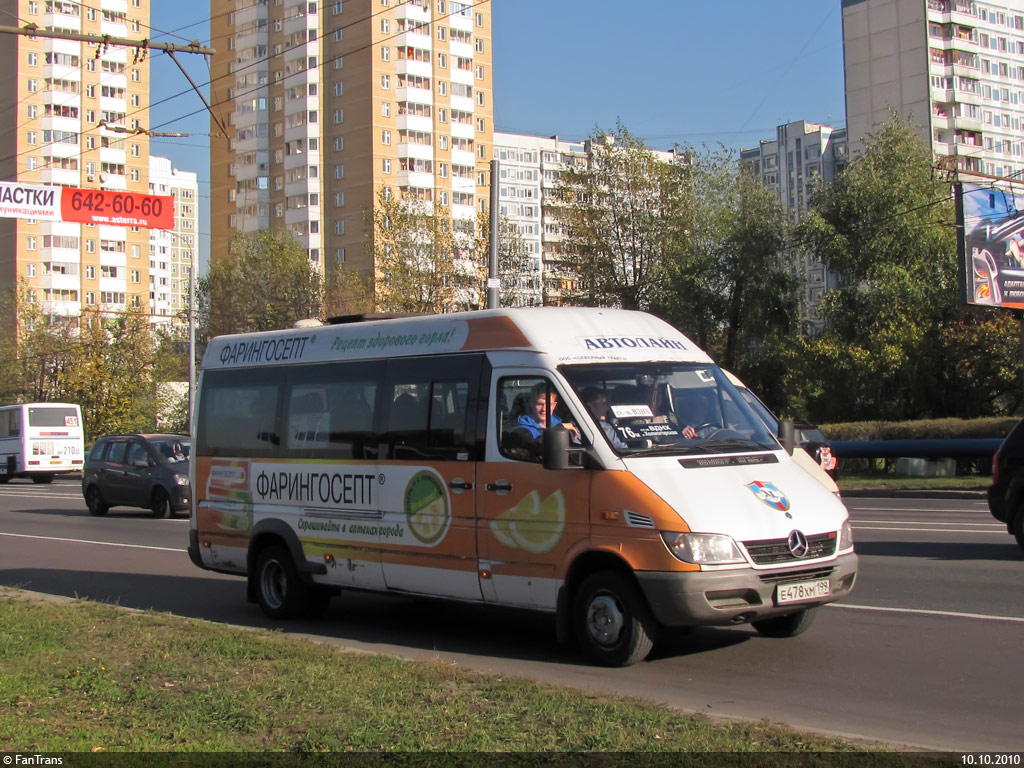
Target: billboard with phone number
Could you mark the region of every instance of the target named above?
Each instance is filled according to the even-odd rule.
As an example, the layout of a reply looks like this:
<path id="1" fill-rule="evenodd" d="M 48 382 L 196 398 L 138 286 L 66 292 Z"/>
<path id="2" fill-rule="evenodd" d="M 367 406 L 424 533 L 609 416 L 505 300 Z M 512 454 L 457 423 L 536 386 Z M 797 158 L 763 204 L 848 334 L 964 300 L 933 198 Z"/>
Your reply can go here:
<path id="1" fill-rule="evenodd" d="M 143 227 L 153 229 L 174 229 L 174 197 L 166 195 L 153 195 L 106 189 L 86 189 L 45 185 L 35 185 L 12 182 L 0 182 L 0 216 L 51 221 Z"/>

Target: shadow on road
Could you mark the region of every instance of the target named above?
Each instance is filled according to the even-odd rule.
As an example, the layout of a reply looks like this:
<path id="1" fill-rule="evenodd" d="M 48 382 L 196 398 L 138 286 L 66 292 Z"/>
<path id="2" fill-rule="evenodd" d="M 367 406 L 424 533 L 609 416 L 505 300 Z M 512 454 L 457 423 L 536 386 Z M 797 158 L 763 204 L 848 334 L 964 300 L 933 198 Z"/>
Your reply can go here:
<path id="1" fill-rule="evenodd" d="M 1018 561 L 1024 558 L 1024 553 L 1016 544 L 1012 537 L 1008 536 L 1005 544 L 954 542 L 857 541 L 855 549 L 859 556 L 913 557 L 937 560 L 962 561 Z"/>
<path id="2" fill-rule="evenodd" d="M 435 600 L 347 591 L 335 598 L 322 619 L 285 622 L 268 619 L 255 604 L 247 603 L 245 580 L 226 577 L 180 577 L 25 568 L 0 570 L 0 584 L 46 594 L 85 599 L 132 608 L 172 613 L 177 615 L 249 627 L 272 629 L 356 644 L 365 649 L 402 655 L 406 651 L 430 651 L 574 665 L 585 665 L 574 646 L 558 646 L 553 615 Z M 723 649 L 747 641 L 752 635 L 750 628 L 701 630 L 692 633 L 671 631 L 661 634 L 649 661 Z"/>

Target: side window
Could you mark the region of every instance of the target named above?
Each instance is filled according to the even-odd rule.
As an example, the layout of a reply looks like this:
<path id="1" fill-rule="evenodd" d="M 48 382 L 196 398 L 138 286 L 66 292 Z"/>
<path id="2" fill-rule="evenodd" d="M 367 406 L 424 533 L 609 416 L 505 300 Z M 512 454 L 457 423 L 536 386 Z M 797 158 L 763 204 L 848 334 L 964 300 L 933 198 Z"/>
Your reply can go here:
<path id="1" fill-rule="evenodd" d="M 480 358 L 476 356 L 394 360 L 389 362 L 384 404 L 387 409 L 384 437 L 388 444 L 390 459 L 470 460 L 473 456 L 473 441 L 467 437 L 473 432 L 469 421 L 473 418 L 471 394 L 479 377 Z"/>
<path id="2" fill-rule="evenodd" d="M 120 464 L 124 464 L 127 445 L 127 441 L 114 441 L 110 444 L 106 454 L 105 460 L 110 463 Z"/>
<path id="3" fill-rule="evenodd" d="M 541 462 L 543 429 L 561 424 L 564 416 L 558 392 L 548 379 L 541 377 L 506 377 L 499 380 L 498 393 L 500 450 L 503 455 L 517 460 Z"/>
<path id="4" fill-rule="evenodd" d="M 14 437 L 21 437 L 21 413 L 20 409 L 14 409 L 9 412 L 10 416 L 9 432 L 9 436 Z"/>
<path id="5" fill-rule="evenodd" d="M 276 456 L 281 442 L 277 414 L 279 389 L 277 372 L 273 370 L 240 369 L 212 371 L 205 373 L 201 398 L 199 435 L 203 442 L 202 453 L 213 456 Z"/>
<path id="6" fill-rule="evenodd" d="M 296 368 L 289 379 L 298 383 L 292 384 L 286 396 L 286 438 L 284 444 L 288 453 L 299 456 L 323 456 L 342 459 L 376 457 L 379 440 L 375 428 L 377 393 L 385 364 L 377 362 L 356 362 Z"/>
<path id="7" fill-rule="evenodd" d="M 9 411 L 0 411 L 0 438 L 9 436 L 9 426 L 10 424 Z"/>
<path id="8" fill-rule="evenodd" d="M 148 463 L 149 459 L 149 456 L 145 446 L 141 443 L 137 442 L 132 442 L 127 452 L 127 459 L 126 464 L 133 466 L 138 462 L 144 461 Z"/>

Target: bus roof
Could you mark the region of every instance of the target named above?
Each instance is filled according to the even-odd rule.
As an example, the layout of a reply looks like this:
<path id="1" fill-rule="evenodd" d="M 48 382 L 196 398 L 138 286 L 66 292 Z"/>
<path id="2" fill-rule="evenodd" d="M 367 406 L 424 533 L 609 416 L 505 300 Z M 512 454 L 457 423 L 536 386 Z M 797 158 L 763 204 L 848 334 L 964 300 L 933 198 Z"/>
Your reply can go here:
<path id="1" fill-rule="evenodd" d="M 201 363 L 204 369 L 256 367 L 273 365 L 445 354 L 491 350 L 522 350 L 551 355 L 557 363 L 653 361 L 712 362 L 706 353 L 668 323 L 647 313 L 617 309 L 565 307 L 540 307 L 488 310 L 369 321 L 358 323 L 222 336 L 211 339 Z"/>

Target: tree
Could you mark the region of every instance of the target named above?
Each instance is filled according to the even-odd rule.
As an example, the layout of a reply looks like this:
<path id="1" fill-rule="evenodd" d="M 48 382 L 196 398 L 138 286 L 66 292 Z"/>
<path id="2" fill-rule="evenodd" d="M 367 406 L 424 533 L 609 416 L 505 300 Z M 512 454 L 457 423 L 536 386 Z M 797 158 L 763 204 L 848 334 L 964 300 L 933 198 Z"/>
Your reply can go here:
<path id="1" fill-rule="evenodd" d="M 664 262 L 681 251 L 690 222 L 690 200 L 680 164 L 662 161 L 620 122 L 613 135 L 596 131 L 590 141 L 591 151 L 586 165 L 572 166 L 562 172 L 554 195 L 559 202 L 555 213 L 567 234 L 562 246 L 564 260 L 560 267 L 576 282 L 566 298 L 573 303 L 597 306 L 618 306 L 629 309 L 644 309 L 649 307 L 656 284 L 662 279 Z"/>
<path id="2" fill-rule="evenodd" d="M 870 418 L 902 419 L 935 416 L 973 417 L 1004 412 L 1019 406 L 1019 323 L 1007 314 L 988 314 L 987 310 L 962 306 L 958 295 L 954 212 L 950 184 L 935 171 L 932 154 L 910 125 L 895 116 L 885 124 L 833 185 L 820 188 L 812 197 L 813 210 L 800 229 L 800 235 L 829 267 L 841 273 L 845 286 L 825 296 L 823 315 L 827 323 L 826 332 L 807 342 L 805 367 L 793 384 L 813 386 L 801 395 L 813 417 L 820 420 Z"/>
<path id="3" fill-rule="evenodd" d="M 365 214 L 367 248 L 376 270 L 375 301 L 378 311 L 400 313 L 438 313 L 477 308 L 480 303 L 479 287 L 482 275 L 474 220 L 453 220 L 448 209 L 440 205 L 428 206 L 420 201 L 396 199 L 389 188 L 384 187 L 379 191 L 376 206 Z"/>
<path id="4" fill-rule="evenodd" d="M 296 320 L 321 317 L 323 308 L 323 280 L 320 272 L 310 261 L 307 253 L 287 230 L 279 229 L 249 234 L 239 233 L 232 238 L 227 254 L 212 260 L 209 275 L 199 280 L 197 290 L 197 312 L 200 335 L 205 338 L 231 333 L 272 330 L 290 327 Z"/>

